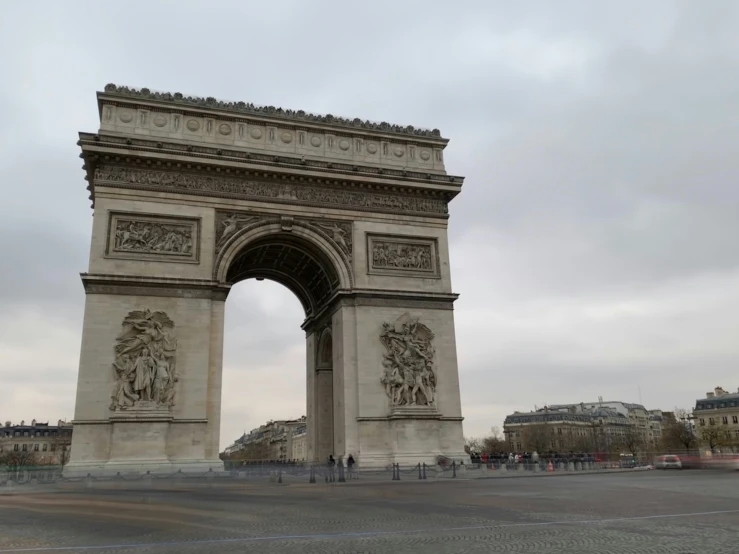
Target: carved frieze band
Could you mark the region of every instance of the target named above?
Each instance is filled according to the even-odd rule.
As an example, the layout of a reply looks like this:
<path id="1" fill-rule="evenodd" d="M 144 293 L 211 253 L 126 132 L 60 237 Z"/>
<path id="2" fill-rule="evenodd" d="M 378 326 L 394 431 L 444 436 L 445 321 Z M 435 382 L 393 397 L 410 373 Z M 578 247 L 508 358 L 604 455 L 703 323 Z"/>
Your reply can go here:
<path id="1" fill-rule="evenodd" d="M 291 231 L 293 227 L 304 227 L 319 235 L 332 245 L 342 259 L 353 283 L 353 270 L 351 262 L 353 251 L 352 222 L 313 218 L 298 218 L 290 216 L 277 217 L 276 215 L 245 212 L 223 211 L 216 211 L 214 276 L 216 275 L 222 260 L 224 249 L 238 237 L 252 230 L 261 226 L 279 223 L 284 231 Z"/>
<path id="2" fill-rule="evenodd" d="M 440 278 L 439 267 L 437 240 L 433 238 L 367 234 L 368 273 L 372 274 L 391 275 L 430 278 Z"/>
<path id="3" fill-rule="evenodd" d="M 116 258 L 187 263 L 199 263 L 200 218 L 176 218 L 152 214 L 110 212 L 106 250 L 106 257 Z"/>
<path id="4" fill-rule="evenodd" d="M 447 202 L 443 200 L 418 197 L 355 191 L 305 185 L 296 185 L 255 181 L 235 178 L 166 171 L 160 171 L 118 166 L 103 166 L 95 169 L 94 183 L 113 183 L 117 186 L 203 195 L 224 195 L 237 198 L 267 200 L 278 203 L 289 203 L 303 205 L 344 207 L 349 209 L 413 213 L 438 216 L 447 214 Z"/>

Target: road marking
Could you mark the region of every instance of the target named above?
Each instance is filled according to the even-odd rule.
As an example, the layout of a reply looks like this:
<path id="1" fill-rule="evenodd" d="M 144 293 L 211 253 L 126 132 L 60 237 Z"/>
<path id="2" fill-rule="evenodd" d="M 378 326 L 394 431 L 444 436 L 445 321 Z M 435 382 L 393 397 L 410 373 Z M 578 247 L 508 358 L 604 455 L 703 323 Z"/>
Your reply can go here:
<path id="1" fill-rule="evenodd" d="M 703 516 L 739 513 L 739 509 L 734 510 L 727 510 L 671 514 L 664 514 L 576 521 L 559 521 L 503 524 L 499 525 L 484 525 L 442 528 L 432 528 L 404 530 L 331 533 L 280 535 L 219 539 L 204 539 L 188 541 L 180 541 L 74 546 L 0 549 L 0 554 L 27 552 L 92 551 L 97 550 L 127 548 L 152 548 L 170 546 L 178 546 L 275 541 L 306 539 L 327 539 L 360 538 L 383 536 L 418 534 L 425 533 L 442 533 L 456 531 L 461 531 L 523 527 L 537 527 L 559 525 L 587 525 L 631 521 Z"/>

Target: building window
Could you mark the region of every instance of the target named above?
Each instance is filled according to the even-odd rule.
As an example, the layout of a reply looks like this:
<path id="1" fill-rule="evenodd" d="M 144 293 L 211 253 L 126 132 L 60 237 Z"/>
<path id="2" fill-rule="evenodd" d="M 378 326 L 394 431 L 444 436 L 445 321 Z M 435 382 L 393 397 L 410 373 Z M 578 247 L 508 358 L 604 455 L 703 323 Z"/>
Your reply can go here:
<path id="1" fill-rule="evenodd" d="M 733 416 L 732 418 L 732 422 L 735 424 L 739 423 L 739 420 L 738 416 Z"/>
<path id="2" fill-rule="evenodd" d="M 709 418 L 709 425 L 715 425 L 715 421 L 713 417 Z"/>
<path id="3" fill-rule="evenodd" d="M 56 450 L 56 444 L 51 444 L 51 450 L 52 452 Z"/>
<path id="4" fill-rule="evenodd" d="M 48 449 L 48 444 L 43 444 L 43 450 L 45 453 Z"/>
<path id="5" fill-rule="evenodd" d="M 34 445 L 34 451 L 37 452 L 39 451 L 39 444 L 37 443 L 35 444 Z"/>
<path id="6" fill-rule="evenodd" d="M 727 416 L 723 416 L 722 419 L 722 423 L 724 424 L 728 424 L 728 418 Z"/>
<path id="7" fill-rule="evenodd" d="M 516 446 L 517 451 L 521 451 L 522 450 L 522 446 L 520 442 L 518 442 L 517 441 Z"/>
<path id="8" fill-rule="evenodd" d="M 22 447 L 22 451 L 27 451 L 27 444 L 23 444 Z"/>
<path id="9" fill-rule="evenodd" d="M 520 433 L 520 432 L 518 429 L 516 432 L 515 430 L 515 435 L 517 438 L 521 436 Z"/>
<path id="10" fill-rule="evenodd" d="M 705 425 L 705 420 L 704 418 L 700 418 L 700 425 L 703 426 Z"/>
<path id="11" fill-rule="evenodd" d="M 19 444 L 14 444 L 14 446 L 13 450 L 17 452 L 19 449 Z"/>

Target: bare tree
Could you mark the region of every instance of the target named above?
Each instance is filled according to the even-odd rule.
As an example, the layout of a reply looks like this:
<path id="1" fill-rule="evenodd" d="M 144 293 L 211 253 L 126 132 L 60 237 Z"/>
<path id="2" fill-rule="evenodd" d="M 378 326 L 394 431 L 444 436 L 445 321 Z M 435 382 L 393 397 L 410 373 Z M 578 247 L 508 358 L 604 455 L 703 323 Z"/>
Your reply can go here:
<path id="1" fill-rule="evenodd" d="M 5 465 L 10 471 L 18 471 L 37 465 L 37 457 L 35 452 L 27 450 L 16 450 L 5 453 L 0 460 L 0 465 Z"/>
<path id="2" fill-rule="evenodd" d="M 58 434 L 54 436 L 50 443 L 51 454 L 50 459 L 51 465 L 55 462 L 64 467 L 69 461 L 71 454 L 71 434 L 66 432 L 64 430 L 60 430 Z"/>
<path id="3" fill-rule="evenodd" d="M 483 451 L 482 450 L 483 439 L 472 437 L 465 437 L 464 442 L 464 449 L 467 454 L 479 453 Z"/>
<path id="4" fill-rule="evenodd" d="M 690 422 L 690 417 L 687 410 L 680 408 L 674 410 L 674 418 L 669 418 L 664 426 L 662 441 L 663 448 L 670 450 L 680 449 L 688 451 L 693 449 L 696 446 L 697 438 Z"/>
<path id="5" fill-rule="evenodd" d="M 622 448 L 629 453 L 636 456 L 639 450 L 643 448 L 644 444 L 644 436 L 640 429 L 634 425 L 629 425 L 619 437 L 619 443 Z"/>
<path id="6" fill-rule="evenodd" d="M 716 447 L 723 444 L 725 438 L 718 426 L 710 425 L 700 430 L 700 437 L 703 443 L 713 452 Z"/>
<path id="7" fill-rule="evenodd" d="M 247 444 L 241 449 L 233 453 L 229 457 L 229 459 L 235 461 L 268 461 L 271 457 L 271 450 L 267 440 L 260 440 Z"/>
<path id="8" fill-rule="evenodd" d="M 546 451 L 551 449 L 554 436 L 551 426 L 544 424 L 534 424 L 523 427 L 522 432 L 524 442 L 524 446 L 527 450 L 531 449 L 539 453 Z"/>

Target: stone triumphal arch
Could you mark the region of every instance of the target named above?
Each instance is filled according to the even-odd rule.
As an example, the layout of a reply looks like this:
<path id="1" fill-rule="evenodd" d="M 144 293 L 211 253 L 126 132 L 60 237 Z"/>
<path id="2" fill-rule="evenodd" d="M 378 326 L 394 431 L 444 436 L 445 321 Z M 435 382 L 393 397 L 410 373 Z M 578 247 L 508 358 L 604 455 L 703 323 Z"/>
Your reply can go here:
<path id="1" fill-rule="evenodd" d="M 351 453 L 365 466 L 432 461 L 437 454 L 464 457 L 461 413 L 447 235 L 448 203 L 461 189 L 463 178 L 446 175 L 442 155 L 447 142 L 438 132 L 267 107 L 108 85 L 97 96 L 101 127 L 94 133 L 79 133 L 83 159 L 94 212 L 89 268 L 82 276 L 86 297 L 70 471 L 135 467 L 218 467 L 224 308 L 231 285 L 246 278 L 269 279 L 282 283 L 298 297 L 305 311 L 308 454 L 314 461 Z M 259 395 L 256 382 L 243 400 Z"/>

